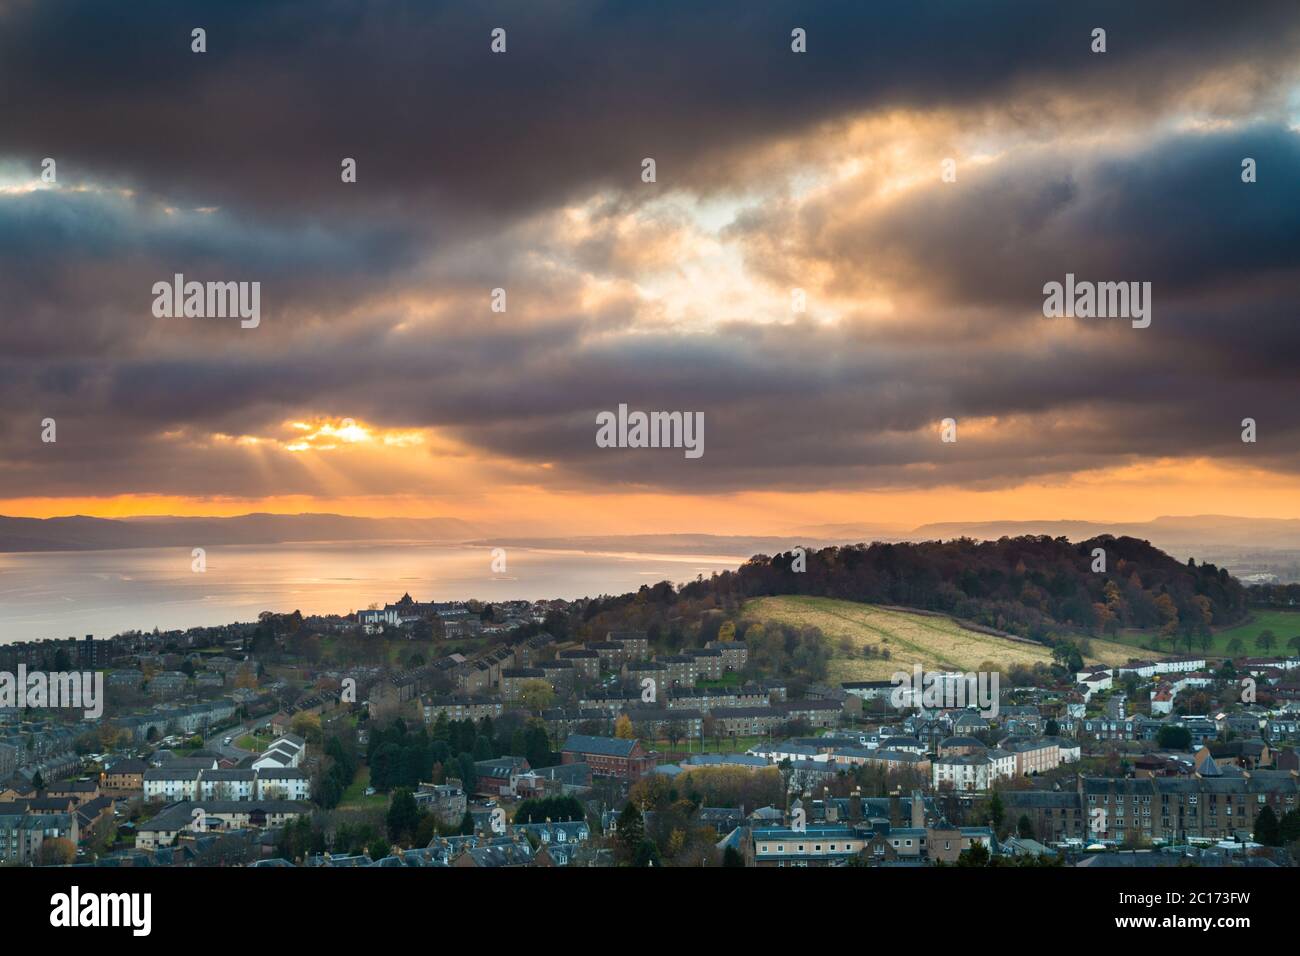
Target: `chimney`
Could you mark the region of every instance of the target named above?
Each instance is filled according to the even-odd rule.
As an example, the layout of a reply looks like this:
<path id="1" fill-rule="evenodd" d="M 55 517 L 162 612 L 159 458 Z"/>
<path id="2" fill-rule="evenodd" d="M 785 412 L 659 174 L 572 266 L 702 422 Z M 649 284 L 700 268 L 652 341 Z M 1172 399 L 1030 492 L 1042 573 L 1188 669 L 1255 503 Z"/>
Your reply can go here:
<path id="1" fill-rule="evenodd" d="M 856 823 L 862 819 L 862 800 L 860 788 L 855 788 L 849 799 L 848 814 L 850 822 Z"/>
<path id="2" fill-rule="evenodd" d="M 914 789 L 912 793 L 911 804 L 911 827 L 920 829 L 925 827 L 925 816 L 924 805 L 922 795 L 920 789 Z"/>
<path id="3" fill-rule="evenodd" d="M 829 824 L 838 823 L 838 807 L 828 788 L 824 788 L 824 797 L 825 821 Z"/>

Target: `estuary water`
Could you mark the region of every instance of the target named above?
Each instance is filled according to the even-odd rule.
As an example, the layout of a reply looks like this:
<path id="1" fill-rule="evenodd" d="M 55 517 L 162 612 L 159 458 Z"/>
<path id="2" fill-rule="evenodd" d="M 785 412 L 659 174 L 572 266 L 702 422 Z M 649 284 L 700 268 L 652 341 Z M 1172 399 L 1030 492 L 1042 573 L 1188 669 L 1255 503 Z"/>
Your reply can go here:
<path id="1" fill-rule="evenodd" d="M 740 565 L 742 557 L 506 549 L 506 571 L 493 573 L 491 549 L 434 543 L 350 542 L 213 547 L 206 550 L 206 572 L 194 573 L 190 550 L 176 548 L 0 554 L 0 642 L 91 635 L 104 638 L 126 630 L 174 629 L 255 620 L 261 611 L 341 614 L 398 600 L 407 591 L 418 601 L 574 598 L 627 592 L 663 580 L 682 582 Z"/>

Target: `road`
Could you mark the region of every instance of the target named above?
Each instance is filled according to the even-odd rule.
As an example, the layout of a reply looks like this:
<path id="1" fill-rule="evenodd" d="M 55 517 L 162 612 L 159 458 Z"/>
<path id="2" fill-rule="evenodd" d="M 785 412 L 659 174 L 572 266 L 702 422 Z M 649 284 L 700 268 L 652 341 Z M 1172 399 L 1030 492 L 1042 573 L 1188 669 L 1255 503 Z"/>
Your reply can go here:
<path id="1" fill-rule="evenodd" d="M 222 730 L 214 733 L 205 740 L 205 748 L 225 757 L 238 761 L 250 755 L 253 751 L 243 750 L 235 745 L 242 736 L 253 733 L 255 729 L 265 726 L 268 722 L 268 717 L 255 721 L 251 721 L 236 728 Z M 222 743 L 226 737 L 230 737 L 232 742 L 228 745 Z"/>

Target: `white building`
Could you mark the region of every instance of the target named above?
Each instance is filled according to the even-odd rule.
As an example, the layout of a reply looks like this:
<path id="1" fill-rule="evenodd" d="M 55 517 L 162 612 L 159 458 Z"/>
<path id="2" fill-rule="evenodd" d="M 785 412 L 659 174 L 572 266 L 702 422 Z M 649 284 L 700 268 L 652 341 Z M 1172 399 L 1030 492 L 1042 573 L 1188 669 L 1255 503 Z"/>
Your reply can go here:
<path id="1" fill-rule="evenodd" d="M 160 800 L 166 802 L 191 801 L 198 799 L 202 771 L 198 769 L 175 769 L 159 768 L 145 771 L 143 780 L 144 798 L 147 802 Z"/>
<path id="2" fill-rule="evenodd" d="M 261 769 L 194 769 L 169 771 L 165 768 L 146 771 L 144 782 L 145 801 L 160 801 L 171 803 L 186 801 L 203 801 L 227 803 L 274 800 L 308 800 L 311 795 L 310 779 L 301 769 L 268 767 Z"/>
<path id="3" fill-rule="evenodd" d="M 994 762 L 985 754 L 956 754 L 934 759 L 931 764 L 933 787 L 937 790 L 944 786 L 961 792 L 983 791 L 988 789 L 994 773 Z"/>
<path id="4" fill-rule="evenodd" d="M 253 799 L 257 771 L 250 770 L 230 769 L 226 770 L 218 769 L 201 772 L 200 791 L 202 800 L 211 801 L 239 801 Z"/>
<path id="5" fill-rule="evenodd" d="M 305 772 L 298 769 L 269 769 L 256 771 L 256 800 L 288 800 L 293 801 L 310 799 L 310 781 Z"/>
<path id="6" fill-rule="evenodd" d="M 1178 673 L 1185 673 L 1206 669 L 1206 661 L 1204 657 L 1181 657 L 1165 659 L 1158 661 L 1140 661 L 1121 666 L 1116 670 L 1119 676 L 1132 673 L 1144 678 L 1151 678 L 1161 674 Z"/>
<path id="7" fill-rule="evenodd" d="M 285 734 L 273 741 L 251 764 L 254 770 L 299 768 L 305 754 L 306 745 L 304 738 L 291 734 Z"/>

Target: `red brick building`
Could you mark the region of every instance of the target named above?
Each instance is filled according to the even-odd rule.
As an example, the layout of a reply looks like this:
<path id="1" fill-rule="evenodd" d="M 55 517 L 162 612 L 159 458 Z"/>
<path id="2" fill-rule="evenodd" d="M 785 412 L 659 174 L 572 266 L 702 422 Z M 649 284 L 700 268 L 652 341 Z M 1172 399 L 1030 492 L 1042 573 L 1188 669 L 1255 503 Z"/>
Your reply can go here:
<path id="1" fill-rule="evenodd" d="M 617 778 L 631 782 L 652 771 L 657 762 L 655 754 L 645 751 L 639 740 L 571 734 L 567 739 L 561 752 L 562 764 L 585 763 L 589 765 L 593 776 Z"/>

